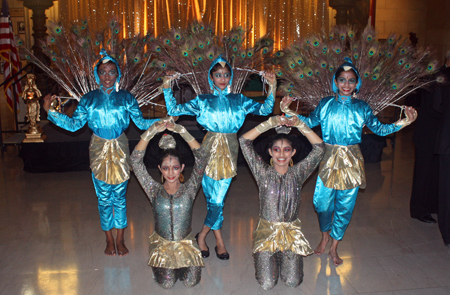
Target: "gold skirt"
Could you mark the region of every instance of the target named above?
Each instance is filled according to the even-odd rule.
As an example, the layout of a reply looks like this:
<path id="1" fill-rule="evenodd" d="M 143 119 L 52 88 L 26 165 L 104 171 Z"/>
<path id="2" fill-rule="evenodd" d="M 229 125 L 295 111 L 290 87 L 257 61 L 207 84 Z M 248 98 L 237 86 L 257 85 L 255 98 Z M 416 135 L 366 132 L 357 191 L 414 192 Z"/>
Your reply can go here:
<path id="1" fill-rule="evenodd" d="M 152 267 L 158 267 L 163 268 L 176 269 L 194 266 L 204 267 L 204 262 L 200 250 L 195 241 L 195 239 L 192 233 L 188 235 L 185 239 L 178 241 L 170 241 L 163 238 L 155 232 L 149 237 L 149 257 L 148 265 Z"/>
<path id="2" fill-rule="evenodd" d="M 94 134 L 92 136 L 89 149 L 90 163 L 90 167 L 96 179 L 103 181 L 108 184 L 116 185 L 124 182 L 130 178 L 131 165 L 130 164 L 130 156 L 127 136 L 123 132 L 118 138 L 110 140 L 104 139 Z"/>
<path id="3" fill-rule="evenodd" d="M 354 188 L 360 186 L 364 190 L 366 183 L 364 165 L 364 160 L 359 145 L 342 146 L 336 145 L 331 145 L 327 144 L 325 154 L 320 164 L 319 171 L 319 175 L 325 187 L 326 187 L 338 190 L 345 190 Z"/>
<path id="4" fill-rule="evenodd" d="M 236 133 L 222 133 L 208 132 L 203 140 L 202 145 L 205 150 L 209 151 L 209 158 L 207 166 L 204 173 L 209 177 L 215 180 L 218 180 L 231 178 L 237 175 L 237 159 L 239 147 L 237 139 Z"/>
<path id="5" fill-rule="evenodd" d="M 293 222 L 270 222 L 264 219 L 260 218 L 257 228 L 253 233 L 253 253 L 265 251 L 274 253 L 278 251 L 285 251 L 290 250 L 294 253 L 299 255 L 306 256 L 312 254 L 313 252 L 308 242 L 301 231 L 301 222 L 298 218 Z"/>

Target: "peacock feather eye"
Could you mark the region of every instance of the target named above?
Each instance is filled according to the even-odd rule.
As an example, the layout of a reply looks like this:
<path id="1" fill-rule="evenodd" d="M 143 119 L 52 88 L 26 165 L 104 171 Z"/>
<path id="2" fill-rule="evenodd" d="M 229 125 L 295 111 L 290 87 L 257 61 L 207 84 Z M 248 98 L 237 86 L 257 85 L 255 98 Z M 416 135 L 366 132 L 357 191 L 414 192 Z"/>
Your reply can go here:
<path id="1" fill-rule="evenodd" d="M 52 57 L 52 60 L 55 61 L 58 59 L 56 57 Z"/>
<path id="2" fill-rule="evenodd" d="M 340 48 L 336 48 L 335 51 L 338 55 L 339 54 L 341 53 L 341 49 Z"/>
<path id="3" fill-rule="evenodd" d="M 282 77 L 283 74 L 282 71 L 278 71 L 276 74 L 278 77 Z"/>
<path id="4" fill-rule="evenodd" d="M 161 65 L 162 68 L 165 68 L 166 66 L 165 62 L 164 64 L 163 62 Z"/>
<path id="5" fill-rule="evenodd" d="M 203 59 L 200 55 L 197 59 L 199 61 L 203 61 Z"/>
<path id="6" fill-rule="evenodd" d="M 66 63 L 66 60 L 62 58 L 61 57 L 61 61 L 64 63 Z"/>
<path id="7" fill-rule="evenodd" d="M 275 55 L 278 57 L 280 57 L 284 56 L 284 52 L 282 51 L 277 51 Z"/>
<path id="8" fill-rule="evenodd" d="M 86 28 L 85 24 L 84 26 L 83 24 L 80 28 L 83 30 L 87 29 Z"/>
<path id="9" fill-rule="evenodd" d="M 376 74 L 372 75 L 372 80 L 374 80 L 374 81 L 378 79 L 379 78 L 379 74 Z"/>
<path id="10" fill-rule="evenodd" d="M 386 55 L 386 57 L 391 58 L 392 57 L 392 53 L 390 52 L 389 51 Z"/>
<path id="11" fill-rule="evenodd" d="M 158 82 L 162 81 L 162 79 L 163 78 L 159 77 L 157 79 Z"/>
<path id="12" fill-rule="evenodd" d="M 327 66 L 326 62 L 322 62 L 321 65 L 322 68 L 326 68 Z"/>
<path id="13" fill-rule="evenodd" d="M 252 57 L 253 56 L 253 52 L 249 51 L 247 54 L 248 57 Z"/>
<path id="14" fill-rule="evenodd" d="M 29 55 L 27 55 L 25 56 L 27 60 L 30 60 L 31 58 L 31 56 Z"/>
<path id="15" fill-rule="evenodd" d="M 369 37 L 368 35 L 366 39 L 368 40 L 366 41 L 370 41 L 369 42 L 373 40 L 373 38 L 370 34 Z"/>
<path id="16" fill-rule="evenodd" d="M 401 59 L 398 61 L 398 65 L 403 65 L 404 61 L 405 60 Z"/>
<path id="17" fill-rule="evenodd" d="M 95 43 L 96 46 L 100 45 L 100 43 L 101 42 L 97 41 Z"/>
<path id="18" fill-rule="evenodd" d="M 205 48 L 204 47 L 204 44 L 202 43 L 201 43 L 197 46 L 201 49 Z"/>
<path id="19" fill-rule="evenodd" d="M 298 64 L 302 65 L 303 63 L 303 59 L 299 58 L 297 61 Z"/>
<path id="20" fill-rule="evenodd" d="M 295 63 L 291 63 L 290 66 L 291 69 L 295 68 L 296 64 L 295 66 Z"/>
<path id="21" fill-rule="evenodd" d="M 155 50 L 158 52 L 162 51 L 161 50 L 161 47 L 160 46 L 156 46 Z"/>
<path id="22" fill-rule="evenodd" d="M 53 44 L 56 40 L 54 37 L 51 37 L 50 40 Z M 22 42 L 22 44 L 23 44 L 23 43 Z"/>
<path id="23" fill-rule="evenodd" d="M 319 41 L 315 41 L 313 44 L 313 46 L 317 47 L 318 45 L 319 47 L 320 43 Z"/>
<path id="24" fill-rule="evenodd" d="M 234 52 L 237 52 L 238 51 L 238 47 L 236 46 L 234 46 L 233 49 Z"/>
<path id="25" fill-rule="evenodd" d="M 56 34 L 60 34 L 62 31 L 63 30 L 59 27 L 56 27 L 54 31 L 55 31 Z"/>
<path id="26" fill-rule="evenodd" d="M 399 87 L 398 86 L 395 82 L 392 86 L 392 89 L 395 90 Z"/>
<path id="27" fill-rule="evenodd" d="M 316 70 L 315 74 L 318 76 L 320 76 L 320 71 Z"/>
<path id="28" fill-rule="evenodd" d="M 345 36 L 343 33 L 341 36 L 340 34 L 340 39 L 343 40 L 345 40 Z"/>
<path id="29" fill-rule="evenodd" d="M 167 40 L 166 38 L 164 42 L 166 43 L 164 44 L 170 45 L 171 41 L 171 40 L 167 38 Z"/>
<path id="30" fill-rule="evenodd" d="M 231 39 L 232 42 L 236 42 L 236 39 L 234 38 Z"/>
<path id="31" fill-rule="evenodd" d="M 369 49 L 369 55 L 372 56 L 376 53 L 375 52 L 372 48 L 370 51 Z"/>
<path id="32" fill-rule="evenodd" d="M 210 45 L 211 43 L 209 39 L 207 42 L 207 45 Z"/>
<path id="33" fill-rule="evenodd" d="M 135 57 L 133 61 L 136 63 L 139 62 L 140 59 L 137 57 Z"/>
<path id="34" fill-rule="evenodd" d="M 351 38 L 355 37 L 354 36 L 354 32 L 353 31 L 349 31 L 351 32 L 348 32 L 348 36 Z"/>
<path id="35" fill-rule="evenodd" d="M 241 58 L 245 58 L 246 56 L 246 54 L 245 53 L 241 53 L 240 57 L 241 55 Z"/>
<path id="36" fill-rule="evenodd" d="M 189 55 L 190 54 L 186 51 L 183 51 L 182 53 L 184 57 L 188 57 Z"/>
<path id="37" fill-rule="evenodd" d="M 181 39 L 181 35 L 179 34 L 175 34 L 175 38 L 176 40 L 180 40 Z"/>
<path id="38" fill-rule="evenodd" d="M 366 72 L 362 75 L 366 78 L 368 78 L 369 74 L 370 73 Z"/>
<path id="39" fill-rule="evenodd" d="M 114 34 L 118 34 L 119 32 L 118 28 L 117 30 L 116 28 L 114 31 Z"/>
<path id="40" fill-rule="evenodd" d="M 76 29 L 74 29 L 73 32 L 74 33 L 77 35 L 79 34 L 79 31 Z"/>
<path id="41" fill-rule="evenodd" d="M 408 51 L 407 50 L 403 48 L 403 49 L 400 50 L 401 55 L 402 54 L 404 54 Z"/>
<path id="42" fill-rule="evenodd" d="M 310 40 L 308 38 L 306 41 L 306 44 L 310 44 Z"/>
<path id="43" fill-rule="evenodd" d="M 358 59 L 359 57 L 359 56 L 356 52 L 353 56 L 354 59 Z"/>
<path id="44" fill-rule="evenodd" d="M 204 26 L 202 26 L 204 25 L 200 26 L 200 30 L 203 31 L 204 30 Z"/>
<path id="45" fill-rule="evenodd" d="M 312 76 L 313 75 L 313 71 L 311 70 L 310 69 L 307 73 L 308 76 Z"/>
<path id="46" fill-rule="evenodd" d="M 213 59 L 214 55 L 213 54 L 209 54 L 208 57 L 209 59 Z"/>
<path id="47" fill-rule="evenodd" d="M 330 66 L 329 68 L 330 72 L 333 72 L 334 71 L 334 67 Z"/>
<path id="48" fill-rule="evenodd" d="M 409 69 L 411 65 L 412 64 L 408 63 L 404 66 L 405 69 Z"/>
<path id="49" fill-rule="evenodd" d="M 299 78 L 302 79 L 304 78 L 304 74 L 302 73 L 303 74 L 299 74 Z"/>
<path id="50" fill-rule="evenodd" d="M 289 86 L 289 87 L 294 88 L 294 84 L 292 82 Z"/>
<path id="51" fill-rule="evenodd" d="M 290 92 L 293 90 L 291 88 L 287 88 L 287 91 Z"/>
<path id="52" fill-rule="evenodd" d="M 192 65 L 196 67 L 198 64 L 195 60 L 192 64 L 194 64 Z"/>
<path id="53" fill-rule="evenodd" d="M 263 54 L 267 54 L 269 50 L 267 47 L 264 47 L 262 51 Z"/>
<path id="54" fill-rule="evenodd" d="M 19 45 L 17 46 L 22 46 L 24 44 L 23 41 L 24 40 L 18 40 L 17 44 Z M 53 40 L 52 42 L 54 42 Z"/>

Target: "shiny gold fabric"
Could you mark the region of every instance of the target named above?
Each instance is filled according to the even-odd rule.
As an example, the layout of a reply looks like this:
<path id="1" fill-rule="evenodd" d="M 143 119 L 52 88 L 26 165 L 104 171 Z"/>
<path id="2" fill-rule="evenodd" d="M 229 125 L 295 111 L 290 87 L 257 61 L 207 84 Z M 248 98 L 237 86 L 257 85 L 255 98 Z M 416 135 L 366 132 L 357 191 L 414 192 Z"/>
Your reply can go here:
<path id="1" fill-rule="evenodd" d="M 290 250 L 294 253 L 299 255 L 306 256 L 312 254 L 313 252 L 308 242 L 301 231 L 301 221 L 298 219 L 292 222 L 270 222 L 264 219 L 260 218 L 257 228 L 253 233 L 253 253 L 265 251 L 271 252 L 284 251 Z"/>
<path id="2" fill-rule="evenodd" d="M 204 267 L 204 262 L 201 256 L 201 252 L 197 245 L 194 241 L 195 239 L 192 233 L 188 235 L 185 239 L 178 241 L 170 241 L 163 238 L 155 232 L 149 237 L 149 257 L 148 265 L 152 267 L 156 267 L 174 269 L 196 266 Z"/>
<path id="3" fill-rule="evenodd" d="M 326 187 L 338 190 L 345 190 L 354 188 L 358 186 L 362 189 L 365 189 L 366 183 L 364 165 L 364 160 L 360 150 L 359 145 L 342 146 L 336 145 L 331 145 L 327 144 L 325 154 L 320 164 L 319 171 L 319 176 Z"/>
<path id="4" fill-rule="evenodd" d="M 209 152 L 210 156 L 207 167 L 205 171 L 206 175 L 214 180 L 218 180 L 231 178 L 237 175 L 237 159 L 239 146 L 238 145 L 237 137 L 235 133 L 222 133 L 208 132 L 203 141 L 202 146 Z"/>
<path id="5" fill-rule="evenodd" d="M 129 157 L 129 152 L 128 139 L 124 133 L 117 138 L 110 140 L 104 139 L 93 134 L 91 140 L 89 149 L 90 163 L 90 167 L 96 179 L 103 181 L 108 184 L 112 184 L 113 185 L 122 183 L 130 178 L 130 173 L 131 167 Z"/>

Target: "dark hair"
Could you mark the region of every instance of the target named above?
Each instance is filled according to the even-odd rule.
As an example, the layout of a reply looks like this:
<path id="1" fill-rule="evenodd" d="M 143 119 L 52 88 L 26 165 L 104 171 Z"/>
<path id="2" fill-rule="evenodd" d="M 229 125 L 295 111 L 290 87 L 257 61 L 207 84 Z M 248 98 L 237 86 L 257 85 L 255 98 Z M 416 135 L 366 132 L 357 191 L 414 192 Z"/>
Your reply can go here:
<path id="1" fill-rule="evenodd" d="M 344 67 L 340 67 L 336 72 L 335 75 L 335 79 L 337 79 L 343 71 L 344 73 L 345 71 Z M 354 69 L 350 69 L 349 71 L 351 71 L 355 74 L 356 80 L 357 83 L 358 81 L 358 75 Z"/>
<path id="2" fill-rule="evenodd" d="M 100 63 L 97 68 L 97 75 L 100 67 L 100 65 L 113 65 L 115 66 L 117 71 L 118 71 L 118 68 L 116 64 L 111 60 L 110 60 L 105 63 Z"/>
<path id="3" fill-rule="evenodd" d="M 288 134 L 280 133 L 273 137 L 273 139 L 268 143 L 267 148 L 268 149 L 272 149 L 275 143 L 280 140 L 287 140 L 290 144 L 293 149 L 296 149 L 295 145 L 294 147 L 294 142 L 293 138 L 289 135 Z"/>
<path id="4" fill-rule="evenodd" d="M 172 156 L 177 158 L 180 164 L 181 165 L 185 164 L 184 163 L 180 153 L 175 149 L 165 149 L 167 150 L 163 150 L 163 151 L 159 156 L 158 165 L 161 166 L 164 159 L 168 157 L 168 156 Z"/>
<path id="5" fill-rule="evenodd" d="M 229 70 L 231 74 L 231 72 L 232 72 L 230 67 L 227 62 L 225 65 L 225 67 L 221 67 L 223 66 L 219 63 L 218 63 L 216 64 L 215 64 L 213 68 L 210 70 L 210 74 L 212 77 L 212 73 L 217 71 L 222 68 L 225 68 Z"/>

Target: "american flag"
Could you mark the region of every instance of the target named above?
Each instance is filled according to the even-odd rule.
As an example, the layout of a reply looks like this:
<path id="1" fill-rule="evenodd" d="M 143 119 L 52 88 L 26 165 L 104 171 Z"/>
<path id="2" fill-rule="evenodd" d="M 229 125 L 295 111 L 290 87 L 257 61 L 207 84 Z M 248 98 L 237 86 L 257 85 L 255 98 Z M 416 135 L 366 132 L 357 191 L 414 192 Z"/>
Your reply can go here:
<path id="1" fill-rule="evenodd" d="M 16 46 L 9 10 L 9 6 L 7 0 L 3 0 L 0 19 L 0 57 L 4 62 L 3 66 L 4 70 L 4 79 L 5 81 L 19 71 L 21 66 L 20 64 L 20 60 Z M 18 76 L 4 85 L 6 99 L 9 107 L 13 112 L 13 90 L 12 83 L 18 80 L 20 77 Z M 14 89 L 16 92 L 16 110 L 19 111 L 19 97 L 22 91 L 21 83 L 16 83 Z"/>

